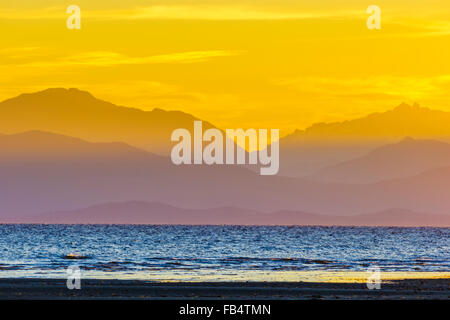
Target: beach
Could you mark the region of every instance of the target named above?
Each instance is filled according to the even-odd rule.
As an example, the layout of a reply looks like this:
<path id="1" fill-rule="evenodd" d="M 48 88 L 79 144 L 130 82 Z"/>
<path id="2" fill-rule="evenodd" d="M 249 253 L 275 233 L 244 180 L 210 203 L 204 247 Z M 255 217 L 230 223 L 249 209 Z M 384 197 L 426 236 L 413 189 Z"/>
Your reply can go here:
<path id="1" fill-rule="evenodd" d="M 365 283 L 296 282 L 154 282 L 138 280 L 106 280 L 94 279 L 82 280 L 80 289 L 68 290 L 65 279 L 8 279 L 2 278 L 0 282 L 0 299 L 41 299 L 45 300 L 74 299 L 163 299 L 167 300 L 178 299 L 217 299 L 262 300 L 267 299 L 274 300 L 278 299 L 313 300 L 319 299 L 328 300 L 379 300 L 392 299 L 396 300 L 413 299 L 450 299 L 450 279 L 418 279 L 392 280 L 382 283 L 380 290 L 369 290 Z"/>
<path id="2" fill-rule="evenodd" d="M 450 299 L 450 264 L 447 247 L 449 236 L 449 228 L 306 227 L 190 226 L 101 225 L 0 225 L 0 253 L 0 299 L 281 299 Z M 67 279 L 70 275 L 80 277 L 81 290 L 67 288 Z M 369 290 L 366 281 L 379 279 L 381 288 Z"/>

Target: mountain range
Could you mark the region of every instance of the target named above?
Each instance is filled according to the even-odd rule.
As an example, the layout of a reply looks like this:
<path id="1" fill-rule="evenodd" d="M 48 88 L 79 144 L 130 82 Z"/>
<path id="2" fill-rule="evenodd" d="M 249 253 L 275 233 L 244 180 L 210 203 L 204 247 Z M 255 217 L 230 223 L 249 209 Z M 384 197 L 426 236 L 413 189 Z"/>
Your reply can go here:
<path id="1" fill-rule="evenodd" d="M 48 217 L 38 221 L 136 223 L 196 223 L 288 224 L 403 225 L 445 225 L 450 212 L 450 146 L 447 142 L 450 135 L 450 113 L 413 106 L 402 105 L 392 110 L 345 122 L 315 125 L 280 139 L 280 174 L 276 176 L 261 176 L 245 166 L 174 166 L 168 157 L 171 129 L 181 127 L 191 128 L 196 117 L 181 112 L 145 111 L 117 106 L 97 99 L 88 93 L 73 89 L 50 89 L 38 93 L 23 95 L 0 103 L 0 221 L 30 222 L 37 217 Z M 215 126 L 204 121 L 204 128 Z"/>
<path id="2" fill-rule="evenodd" d="M 97 99 L 88 92 L 75 89 L 52 88 L 40 92 L 29 94 L 24 94 L 0 103 L 0 132 L 10 134 L 33 130 L 46 131 L 80 138 L 95 142 L 110 142 L 114 141 L 125 142 L 133 146 L 162 155 L 168 155 L 171 149 L 170 140 L 172 131 L 178 128 L 185 128 L 193 131 L 194 120 L 201 120 L 189 114 L 178 111 L 165 111 L 157 108 L 151 111 L 144 111 L 140 109 L 118 106 L 108 102 Z M 203 125 L 205 130 L 214 126 L 204 120 Z"/>
<path id="3" fill-rule="evenodd" d="M 280 140 L 280 161 L 283 165 L 280 169 L 280 174 L 288 176 L 309 176 L 319 170 L 337 163 L 351 160 L 363 156 L 374 149 L 389 144 L 397 142 L 406 137 L 412 137 L 418 139 L 435 139 L 446 142 L 450 142 L 450 112 L 439 111 L 421 107 L 417 104 L 411 105 L 403 103 L 393 109 L 378 113 L 374 113 L 364 117 L 346 121 L 330 123 L 317 123 L 303 130 L 298 130 Z"/>
<path id="4" fill-rule="evenodd" d="M 308 177 L 311 179 L 318 181 L 348 183 L 368 183 L 397 178 L 407 177 L 418 174 L 431 169 L 448 166 L 450 163 L 450 144 L 435 140 L 421 140 L 408 137 L 399 142 L 383 146 L 376 149 L 361 157 L 323 168 Z"/>
<path id="5" fill-rule="evenodd" d="M 418 213 L 410 211 L 394 209 L 372 214 L 359 215 L 350 217 L 346 216 L 329 216 L 313 214 L 296 211 L 280 211 L 267 213 L 233 207 L 227 207 L 204 209 L 184 209 L 156 202 L 132 201 L 125 202 L 113 202 L 96 205 L 81 209 L 67 211 L 42 213 L 25 217 L 28 222 L 50 224 L 131 224 L 152 224 L 213 225 L 310 225 L 333 226 L 415 226 L 419 225 L 426 226 L 450 226 L 450 215 L 435 215 Z M 9 223 L 20 222 L 25 218 L 10 218 Z"/>

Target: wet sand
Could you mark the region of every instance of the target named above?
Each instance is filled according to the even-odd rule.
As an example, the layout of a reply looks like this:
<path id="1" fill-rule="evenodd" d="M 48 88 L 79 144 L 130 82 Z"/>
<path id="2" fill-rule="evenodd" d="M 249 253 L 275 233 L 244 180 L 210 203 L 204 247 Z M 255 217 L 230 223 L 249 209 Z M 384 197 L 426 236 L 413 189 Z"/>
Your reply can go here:
<path id="1" fill-rule="evenodd" d="M 187 282 L 160 283 L 138 280 L 94 280 L 90 279 L 82 280 L 80 290 L 67 290 L 65 279 L 7 279 L 0 279 L 0 299 L 328 299 L 332 300 L 339 299 L 362 300 L 383 299 L 450 299 L 450 279 L 419 279 L 393 280 L 382 284 L 380 290 L 369 290 L 365 283 L 325 283 L 303 282 Z"/>

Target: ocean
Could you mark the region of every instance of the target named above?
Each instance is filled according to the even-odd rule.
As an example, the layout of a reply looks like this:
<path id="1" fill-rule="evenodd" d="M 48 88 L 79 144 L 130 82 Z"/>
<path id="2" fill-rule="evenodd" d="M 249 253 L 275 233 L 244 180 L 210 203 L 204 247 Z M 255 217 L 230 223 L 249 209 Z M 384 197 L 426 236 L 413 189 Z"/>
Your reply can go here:
<path id="1" fill-rule="evenodd" d="M 378 266 L 382 272 L 450 272 L 450 228 L 339 227 L 188 226 L 116 225 L 0 225 L 0 278 L 62 278 L 67 276 L 66 269 L 71 266 L 79 267 L 84 278 L 115 279 L 136 279 L 154 281 L 209 281 L 232 280 L 307 280 L 307 274 L 338 272 L 366 272 L 370 266 Z"/>

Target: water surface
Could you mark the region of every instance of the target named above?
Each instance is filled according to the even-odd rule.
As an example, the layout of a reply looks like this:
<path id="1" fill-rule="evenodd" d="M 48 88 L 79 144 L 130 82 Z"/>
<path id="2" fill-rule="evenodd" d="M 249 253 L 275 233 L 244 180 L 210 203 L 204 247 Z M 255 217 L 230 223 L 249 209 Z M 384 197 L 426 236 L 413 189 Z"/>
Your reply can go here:
<path id="1" fill-rule="evenodd" d="M 52 278 L 65 277 L 67 266 L 79 266 L 84 278 L 144 279 L 158 281 L 182 280 L 186 281 L 249 280 L 307 280 L 308 276 L 334 273 L 339 274 L 346 273 L 361 274 L 366 272 L 369 266 L 378 266 L 382 272 L 410 274 L 424 273 L 450 273 L 450 228 L 317 227 L 182 226 L 90 225 L 0 225 L 0 277 L 37 277 Z"/>

